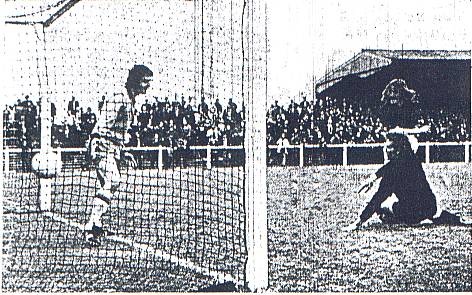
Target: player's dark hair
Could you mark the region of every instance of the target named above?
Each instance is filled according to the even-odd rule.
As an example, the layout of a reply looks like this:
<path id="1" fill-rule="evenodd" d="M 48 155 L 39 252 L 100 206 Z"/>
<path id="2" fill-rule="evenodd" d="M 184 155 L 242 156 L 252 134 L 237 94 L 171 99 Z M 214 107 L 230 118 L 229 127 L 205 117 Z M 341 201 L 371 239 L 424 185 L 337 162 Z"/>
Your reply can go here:
<path id="1" fill-rule="evenodd" d="M 398 102 L 403 101 L 410 101 L 415 102 L 417 95 L 415 90 L 409 89 L 407 85 L 405 80 L 401 79 L 392 79 L 386 86 L 382 93 L 381 102 L 387 103 L 394 100 Z"/>
<path id="2" fill-rule="evenodd" d="M 147 66 L 143 65 L 134 65 L 132 69 L 129 72 L 128 78 L 126 84 L 126 88 L 129 89 L 136 88 L 143 77 L 151 77 L 153 76 L 153 72 Z"/>

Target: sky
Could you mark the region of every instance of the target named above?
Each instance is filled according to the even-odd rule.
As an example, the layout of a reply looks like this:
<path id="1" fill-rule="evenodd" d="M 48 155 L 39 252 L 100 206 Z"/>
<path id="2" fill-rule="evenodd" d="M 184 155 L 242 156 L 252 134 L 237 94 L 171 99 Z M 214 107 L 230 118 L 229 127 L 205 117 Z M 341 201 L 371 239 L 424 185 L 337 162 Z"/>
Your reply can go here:
<path id="1" fill-rule="evenodd" d="M 297 97 L 300 92 L 307 92 L 311 88 L 313 76 L 317 79 L 328 70 L 340 65 L 365 48 L 376 49 L 428 49 L 471 50 L 471 41 L 470 18 L 472 10 L 471 0 L 434 0 L 424 1 L 398 0 L 394 1 L 380 0 L 365 0 L 361 1 L 345 0 L 329 1 L 291 0 L 268 2 L 268 30 L 269 42 L 268 65 L 268 96 L 272 101 L 281 96 L 282 103 L 287 103 L 289 99 Z"/>
<path id="2" fill-rule="evenodd" d="M 472 36 L 468 19 L 472 13 L 472 0 L 397 0 L 393 1 L 383 0 L 295 0 L 283 1 L 267 0 L 268 54 L 268 90 L 269 104 L 276 99 L 287 104 L 291 98 L 299 99 L 299 93 L 304 92 L 311 96 L 313 78 L 318 79 L 327 71 L 340 65 L 365 48 L 376 49 L 431 49 L 470 50 Z M 3 11 L 2 7 L 4 3 L 0 0 L 0 18 Z"/>

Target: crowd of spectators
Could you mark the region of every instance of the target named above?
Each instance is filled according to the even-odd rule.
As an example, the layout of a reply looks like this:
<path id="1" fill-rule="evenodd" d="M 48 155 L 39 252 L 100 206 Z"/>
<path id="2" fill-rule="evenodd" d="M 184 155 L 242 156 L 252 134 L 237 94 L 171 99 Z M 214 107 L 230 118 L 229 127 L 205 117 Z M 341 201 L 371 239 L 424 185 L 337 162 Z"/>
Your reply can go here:
<path id="1" fill-rule="evenodd" d="M 151 101 L 146 100 L 140 107 L 135 115 L 130 133 L 131 137 L 130 146 L 164 146 L 176 148 L 183 148 L 191 146 L 222 145 L 242 145 L 244 136 L 244 106 L 238 107 L 231 99 L 223 106 L 218 99 L 210 103 L 203 98 L 197 103 L 193 97 L 170 100 L 166 98 L 155 98 Z M 382 133 L 385 129 L 378 117 L 370 107 L 329 98 L 309 101 L 304 97 L 298 103 L 293 100 L 286 106 L 282 106 L 276 101 L 270 107 L 267 113 L 267 144 L 274 145 L 282 143 L 296 145 L 301 143 L 319 145 L 349 143 L 370 143 L 383 141 Z M 28 148 L 39 147 L 40 135 L 39 103 L 35 104 L 27 96 L 15 104 L 4 109 L 4 145 Z M 67 114 L 64 122 L 56 122 L 56 109 L 52 104 L 53 130 L 52 128 L 53 145 L 64 147 L 84 147 L 98 118 L 89 106 L 85 110 L 74 96 L 67 104 Z M 442 110 L 438 112 L 427 112 L 424 121 L 430 125 L 430 133 L 419 139 L 422 141 L 470 141 L 470 123 L 463 113 L 452 113 Z M 99 102 L 98 112 L 101 106 Z"/>
<path id="2" fill-rule="evenodd" d="M 298 105 L 293 99 L 287 108 L 279 106 L 277 101 L 271 106 L 267 114 L 268 138 L 267 137 L 268 144 L 276 144 L 278 139 L 283 136 L 287 138 L 290 143 L 294 145 L 303 143 L 321 145 L 347 143 L 361 143 L 378 142 L 383 141 L 379 133 L 383 128 L 379 120 L 370 115 L 370 108 L 363 109 L 361 106 L 348 105 L 345 100 L 341 102 L 328 98 L 325 100 L 307 101 L 305 96 Z"/>
<path id="3" fill-rule="evenodd" d="M 39 146 L 40 138 L 39 109 L 41 105 L 35 105 L 30 99 L 28 95 L 22 100 L 18 99 L 16 103 L 5 107 L 3 111 L 3 137 L 5 146 L 31 148 Z"/>
<path id="4" fill-rule="evenodd" d="M 470 123 L 462 113 L 449 113 L 443 110 L 438 111 L 440 112 L 429 112 L 427 115 L 426 122 L 430 127 L 430 134 L 425 136 L 421 139 L 424 141 L 431 139 L 431 141 L 446 142 L 454 142 L 469 141 L 471 140 L 470 127 Z"/>
<path id="5" fill-rule="evenodd" d="M 315 101 L 307 101 L 305 96 L 299 104 L 292 100 L 287 107 L 280 106 L 276 100 L 267 111 L 267 144 L 274 145 L 280 143 L 279 139 L 285 139 L 294 146 L 303 143 L 324 146 L 328 144 L 340 144 L 344 143 L 353 144 L 382 142 L 386 139 L 381 134 L 387 130 L 380 120 L 379 115 L 374 111 L 375 107 L 365 106 L 358 103 L 348 103 L 346 99 L 338 100 L 332 98 L 320 99 Z M 444 142 L 466 141 L 470 139 L 470 134 L 466 117 L 460 113 L 452 113 L 442 110 L 438 112 L 433 111 L 423 112 L 425 117 L 419 120 L 430 126 L 430 132 L 422 136 L 421 141 Z"/>
<path id="6" fill-rule="evenodd" d="M 131 139 L 128 146 L 162 146 L 176 148 L 187 148 L 191 146 L 222 145 L 242 145 L 244 136 L 244 107 L 239 107 L 230 99 L 226 105 L 222 105 L 218 99 L 208 104 L 204 98 L 197 104 L 192 97 L 171 101 L 166 97 L 162 99 L 155 97 L 152 103 L 147 100 L 142 104 L 134 115 L 133 122 L 129 131 Z M 4 130 L 5 146 L 28 148 L 39 147 L 40 121 L 39 109 L 27 96 L 23 101 L 19 100 L 15 105 L 7 107 L 4 111 Z M 68 103 L 64 122 L 57 122 L 55 105 L 52 105 L 52 145 L 59 147 L 83 147 L 89 139 L 98 117 L 89 106 L 85 111 L 76 98 L 72 97 Z M 98 105 L 98 113 L 106 100 L 104 96 Z"/>
<path id="7" fill-rule="evenodd" d="M 97 120 L 97 115 L 93 112 L 91 107 L 88 107 L 84 110 L 74 96 L 69 102 L 68 101 L 66 114 L 64 122 L 58 122 L 53 112 L 52 137 L 52 142 L 53 146 L 62 147 L 83 147 L 90 136 Z"/>
<path id="8" fill-rule="evenodd" d="M 130 145 L 135 146 L 162 146 L 184 148 L 191 146 L 222 145 L 243 145 L 244 119 L 244 113 L 243 108 L 237 106 L 230 98 L 226 106 L 223 106 L 217 98 L 214 103 L 208 104 L 204 98 L 197 104 L 191 96 L 187 100 L 184 96 L 180 100 L 175 100 L 171 103 L 167 97 L 163 99 L 156 98 L 152 105 L 147 99 L 136 116 L 136 119 L 130 131 L 131 137 Z"/>

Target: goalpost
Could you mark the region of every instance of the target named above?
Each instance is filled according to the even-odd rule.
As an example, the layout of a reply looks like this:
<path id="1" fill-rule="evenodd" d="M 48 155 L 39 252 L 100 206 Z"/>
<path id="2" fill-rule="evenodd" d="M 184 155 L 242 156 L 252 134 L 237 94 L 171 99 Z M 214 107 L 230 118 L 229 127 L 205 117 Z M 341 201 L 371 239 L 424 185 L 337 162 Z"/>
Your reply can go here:
<path id="1" fill-rule="evenodd" d="M 52 153 L 52 148 L 51 144 L 52 138 L 52 127 L 51 104 L 49 96 L 53 94 L 48 89 L 49 85 L 47 69 L 46 29 L 47 25 L 46 23 L 35 24 L 34 27 L 39 41 L 37 61 L 38 80 L 39 90 L 40 114 L 41 121 L 40 124 L 40 133 L 41 137 L 40 146 L 40 156 L 46 158 Z M 40 178 L 40 186 L 39 209 L 44 212 L 49 212 L 51 208 L 52 179 L 48 178 Z"/>
<path id="2" fill-rule="evenodd" d="M 7 18 L 7 28 L 14 27 L 18 34 L 8 48 L 10 54 L 15 46 L 24 47 L 11 63 L 20 63 L 20 69 L 12 72 L 12 76 L 25 78 L 9 94 L 17 98 L 29 94 L 40 98 L 41 137 L 40 150 L 45 155 L 59 148 L 52 145 L 52 126 L 51 103 L 55 103 L 60 121 L 60 111 L 71 96 L 88 97 L 80 103 L 92 106 L 101 95 L 112 95 L 115 89 L 124 84 L 126 72 L 134 62 L 152 66 L 159 84 L 148 97 L 163 97 L 191 96 L 197 101 L 203 97 L 212 103 L 217 97 L 224 103 L 230 97 L 245 109 L 244 167 L 223 166 L 207 169 L 193 159 L 188 168 L 176 167 L 162 171 L 126 170 L 127 181 L 112 204 L 107 221 L 118 234 L 108 239 L 112 243 L 126 245 L 143 254 L 139 255 L 116 250 L 118 246 L 102 249 L 105 257 L 95 256 L 97 267 L 111 268 L 116 265 L 127 265 L 135 271 L 140 268 L 132 263 L 142 263 L 144 270 L 154 263 L 160 266 L 166 261 L 216 279 L 220 282 L 230 281 L 254 291 L 266 290 L 268 285 L 267 216 L 265 117 L 267 92 L 266 59 L 266 1 L 238 0 L 222 3 L 212 0 L 201 0 L 172 2 L 157 0 L 139 2 L 131 1 L 101 1 L 55 0 L 35 13 L 26 10 L 25 17 Z M 96 177 L 92 168 L 82 171 L 65 167 L 55 178 L 39 178 L 40 210 L 72 239 L 82 239 L 74 231 L 81 230 L 96 188 Z M 22 224 L 28 223 L 28 233 L 17 233 L 19 241 L 25 235 L 39 234 L 34 239 L 46 238 L 44 248 L 52 247 L 57 249 L 36 249 L 47 253 L 28 261 L 18 256 L 18 263 L 31 264 L 37 273 L 44 263 L 51 269 L 44 271 L 68 274 L 63 265 L 54 266 L 66 253 L 69 241 L 59 249 L 54 242 L 60 235 L 40 216 L 28 214 L 20 217 Z M 27 193 L 18 203 L 22 210 L 34 210 Z M 7 280 L 16 275 L 25 275 L 24 268 L 7 273 Z M 18 246 L 10 252 L 14 256 L 24 250 Z M 29 36 L 21 36 L 21 26 L 30 31 Z M 74 267 L 86 265 L 87 261 L 71 262 Z M 48 291 L 45 286 L 33 290 Z M 195 151 L 192 156 L 196 158 L 202 156 Z M 35 44 L 33 53 L 27 47 Z"/>
<path id="3" fill-rule="evenodd" d="M 246 229 L 247 235 L 248 261 L 246 265 L 246 274 L 250 290 L 258 290 L 267 288 L 269 280 L 268 275 L 267 208 L 266 161 L 266 135 L 267 85 L 266 28 L 266 18 L 256 18 L 255 14 L 265 12 L 266 8 L 264 1 L 252 1 L 253 8 L 248 11 L 248 18 L 251 20 L 248 25 L 248 38 L 248 73 L 246 98 L 245 102 L 247 106 L 247 120 L 245 141 L 246 145 L 246 191 L 247 201 L 246 208 L 247 220 Z"/>

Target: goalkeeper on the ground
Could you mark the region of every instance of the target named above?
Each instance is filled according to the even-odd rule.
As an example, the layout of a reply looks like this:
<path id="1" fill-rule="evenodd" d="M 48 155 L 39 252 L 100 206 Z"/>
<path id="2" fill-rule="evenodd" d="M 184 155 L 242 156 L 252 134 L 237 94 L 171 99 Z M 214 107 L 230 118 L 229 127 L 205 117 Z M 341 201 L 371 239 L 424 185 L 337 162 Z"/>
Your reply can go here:
<path id="1" fill-rule="evenodd" d="M 129 139 L 128 131 L 132 122 L 135 109 L 136 97 L 141 94 L 145 94 L 150 85 L 153 73 L 149 68 L 143 65 L 135 65 L 129 72 L 123 93 L 117 93 L 110 97 L 106 97 L 101 109 L 88 146 L 91 160 L 97 173 L 99 184 L 93 203 L 91 215 L 85 226 L 85 236 L 86 242 L 93 246 L 100 245 L 100 239 L 105 233 L 102 226 L 102 216 L 107 210 L 119 185 L 121 176 L 119 169 L 122 161 L 127 161 L 129 165 L 135 167 L 136 163 L 131 153 L 123 152 L 123 147 Z"/>
<path id="2" fill-rule="evenodd" d="M 389 142 L 386 149 L 389 161 L 377 171 L 373 175 L 359 190 L 359 192 L 368 191 L 379 178 L 380 180 L 379 187 L 368 203 L 364 208 L 356 221 L 345 229 L 351 230 L 359 227 L 376 213 L 384 224 L 406 224 L 410 225 L 423 223 L 444 224 L 450 224 L 459 225 L 464 223 L 459 216 L 448 211 L 444 210 L 438 210 L 436 197 L 431 188 L 424 171 L 421 162 L 415 154 L 408 139 L 404 136 L 396 134 L 390 134 L 388 137 Z"/>
<path id="3" fill-rule="evenodd" d="M 357 220 L 345 229 L 354 229 L 360 226 L 376 213 L 384 223 L 418 224 L 424 222 L 432 222 L 438 224 L 461 224 L 460 218 L 456 215 L 444 210 L 438 210 L 436 198 L 432 191 L 420 161 L 416 154 L 418 143 L 416 135 L 428 132 L 429 127 L 424 124 L 425 121 L 421 114 L 422 110 L 416 91 L 408 88 L 405 81 L 401 79 L 395 79 L 388 83 L 382 94 L 379 116 L 382 122 L 388 130 L 386 135 L 387 143 L 385 151 L 388 162 L 373 175 L 365 185 L 360 188 L 359 192 L 370 190 L 376 180 L 380 179 L 379 188 L 362 212 Z"/>

